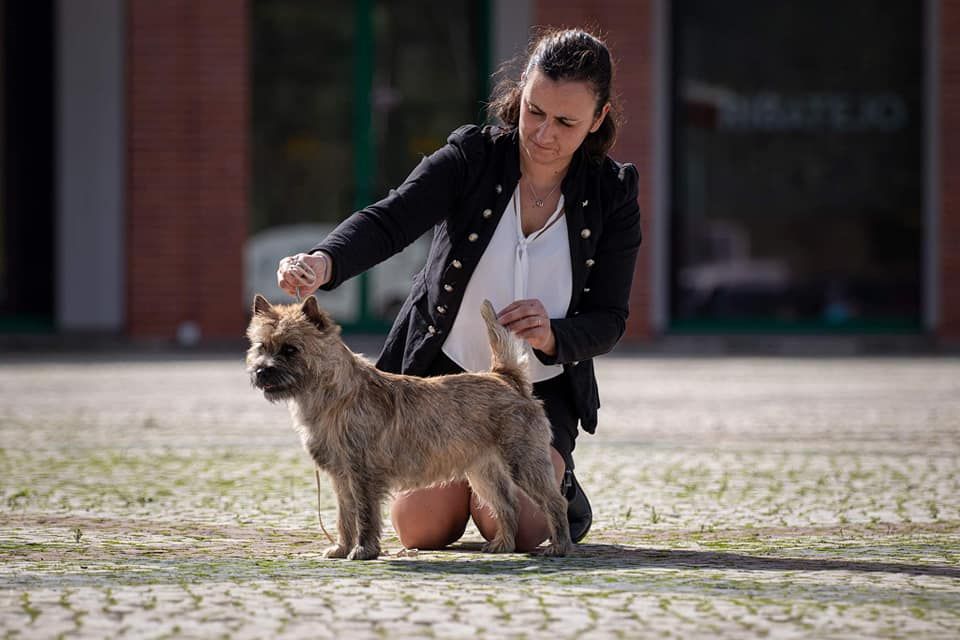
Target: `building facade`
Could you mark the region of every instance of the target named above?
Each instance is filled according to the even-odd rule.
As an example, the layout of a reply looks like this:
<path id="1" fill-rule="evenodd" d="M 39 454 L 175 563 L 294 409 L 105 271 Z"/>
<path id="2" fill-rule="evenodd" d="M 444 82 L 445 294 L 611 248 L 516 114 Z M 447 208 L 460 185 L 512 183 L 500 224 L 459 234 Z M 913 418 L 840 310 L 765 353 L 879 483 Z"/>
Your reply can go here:
<path id="1" fill-rule="evenodd" d="M 771 3 L 760 0 L 522 1 L 489 0 L 317 3 L 300 0 L 195 1 L 105 0 L 0 1 L 2 95 L 0 99 L 0 334 L 109 334 L 137 341 L 215 341 L 241 338 L 251 292 L 269 286 L 271 262 L 290 249 L 305 248 L 351 211 L 382 196 L 459 123 L 481 121 L 494 70 L 523 52 L 532 26 L 584 26 L 602 32 L 618 59 L 617 83 L 626 121 L 612 156 L 638 165 L 645 237 L 632 294 L 628 339 L 646 342 L 670 335 L 892 334 L 922 336 L 943 344 L 960 343 L 960 44 L 960 3 L 955 0 Z M 423 253 L 415 245 L 389 265 L 353 283 L 327 301 L 348 327 L 379 330 L 388 321 Z"/>

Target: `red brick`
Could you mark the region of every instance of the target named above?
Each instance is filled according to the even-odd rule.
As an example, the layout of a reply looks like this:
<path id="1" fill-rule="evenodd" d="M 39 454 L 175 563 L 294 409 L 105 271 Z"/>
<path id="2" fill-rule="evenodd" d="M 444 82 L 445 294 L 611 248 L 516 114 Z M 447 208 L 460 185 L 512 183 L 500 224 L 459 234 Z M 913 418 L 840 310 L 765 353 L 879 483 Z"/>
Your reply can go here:
<path id="1" fill-rule="evenodd" d="M 960 32 L 960 2 L 953 0 L 940 0 L 939 38 L 940 130 L 937 134 L 940 142 L 940 172 L 941 206 L 938 242 L 939 299 L 940 313 L 936 331 L 939 338 L 952 342 L 960 341 L 960 261 L 956 257 L 960 251 L 960 140 L 956 134 L 960 127 L 960 40 L 956 37 Z"/>
<path id="2" fill-rule="evenodd" d="M 653 335 L 651 312 L 652 239 L 654 131 L 654 31 L 656 27 L 653 0 L 637 0 L 557 1 L 539 0 L 535 5 L 534 24 L 546 26 L 587 28 L 604 38 L 611 50 L 617 65 L 615 81 L 622 103 L 625 126 L 620 130 L 617 143 L 610 155 L 616 160 L 633 162 L 640 172 L 639 195 L 644 241 L 637 265 L 631 297 L 626 339 L 649 340 Z"/>
<path id="3" fill-rule="evenodd" d="M 248 221 L 249 144 L 248 3 L 213 0 L 130 0 L 128 5 L 127 80 L 128 123 L 127 224 L 127 331 L 132 338 L 171 338 L 182 321 L 196 321 L 205 338 L 240 338 L 243 330 L 243 251 Z"/>

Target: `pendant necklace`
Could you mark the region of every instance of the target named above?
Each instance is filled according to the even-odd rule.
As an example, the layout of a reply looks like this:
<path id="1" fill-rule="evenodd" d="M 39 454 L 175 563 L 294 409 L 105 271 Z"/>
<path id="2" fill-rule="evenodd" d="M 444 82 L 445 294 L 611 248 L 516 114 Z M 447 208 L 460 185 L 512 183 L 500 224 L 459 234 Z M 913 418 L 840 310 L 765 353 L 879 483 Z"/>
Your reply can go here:
<path id="1" fill-rule="evenodd" d="M 550 197 L 557 189 L 560 185 L 562 181 L 557 183 L 550 191 L 545 198 L 540 198 L 534 189 L 531 181 L 528 181 L 528 186 L 534 198 L 534 203 L 536 207 L 541 208 L 545 207 L 545 200 Z"/>

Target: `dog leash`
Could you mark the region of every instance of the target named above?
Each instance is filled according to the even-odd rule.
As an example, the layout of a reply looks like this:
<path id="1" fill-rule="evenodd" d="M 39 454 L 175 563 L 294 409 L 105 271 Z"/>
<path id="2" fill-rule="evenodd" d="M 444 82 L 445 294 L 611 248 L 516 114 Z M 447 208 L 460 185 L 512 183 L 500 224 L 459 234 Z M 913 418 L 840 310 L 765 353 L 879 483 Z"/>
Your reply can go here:
<path id="1" fill-rule="evenodd" d="M 315 472 L 317 491 L 317 504 L 318 520 L 320 528 L 331 544 L 336 544 L 335 540 L 325 528 L 321 513 L 321 498 L 320 475 L 319 468 L 315 466 Z"/>
<path id="2" fill-rule="evenodd" d="M 337 543 L 326 529 L 322 518 L 321 507 L 321 491 L 320 472 L 319 467 L 315 467 L 315 474 L 317 493 L 317 504 L 318 522 L 321 530 L 330 542 L 332 545 Z M 302 302 L 302 298 L 299 285 L 296 288 L 296 295 L 298 302 Z"/>

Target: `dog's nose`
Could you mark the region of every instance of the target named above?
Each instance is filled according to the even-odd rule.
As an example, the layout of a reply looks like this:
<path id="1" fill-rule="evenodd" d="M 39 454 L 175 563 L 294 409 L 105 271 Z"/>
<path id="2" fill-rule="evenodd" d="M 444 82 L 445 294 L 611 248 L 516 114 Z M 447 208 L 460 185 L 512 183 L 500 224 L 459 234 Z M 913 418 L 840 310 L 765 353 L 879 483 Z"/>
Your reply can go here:
<path id="1" fill-rule="evenodd" d="M 274 367 L 258 367 L 255 371 L 256 382 L 259 384 L 267 383 L 274 373 Z"/>

